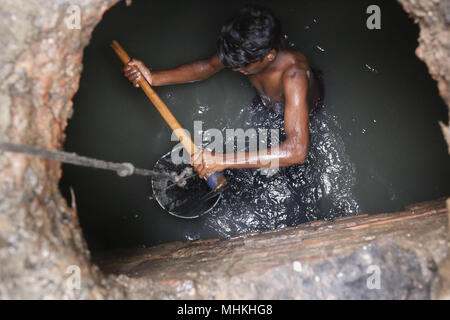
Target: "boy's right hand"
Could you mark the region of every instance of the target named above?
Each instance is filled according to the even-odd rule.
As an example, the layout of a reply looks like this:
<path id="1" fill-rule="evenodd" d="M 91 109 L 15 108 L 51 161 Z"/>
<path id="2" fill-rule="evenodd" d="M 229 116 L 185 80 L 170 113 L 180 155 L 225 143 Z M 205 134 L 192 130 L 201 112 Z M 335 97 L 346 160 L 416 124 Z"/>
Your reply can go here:
<path id="1" fill-rule="evenodd" d="M 149 69 L 146 67 L 142 61 L 136 59 L 132 59 L 129 63 L 124 66 L 123 70 L 125 77 L 126 77 L 132 82 L 133 86 L 138 87 L 139 87 L 139 81 L 144 75 L 144 77 L 151 86 L 152 84 L 152 75 Z"/>

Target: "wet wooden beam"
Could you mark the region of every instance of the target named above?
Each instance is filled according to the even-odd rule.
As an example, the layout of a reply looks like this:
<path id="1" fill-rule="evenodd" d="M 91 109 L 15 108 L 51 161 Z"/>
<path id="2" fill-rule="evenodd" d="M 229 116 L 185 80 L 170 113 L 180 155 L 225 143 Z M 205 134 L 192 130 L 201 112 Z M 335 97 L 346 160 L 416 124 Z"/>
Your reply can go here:
<path id="1" fill-rule="evenodd" d="M 223 241 L 216 239 L 169 243 L 146 249 L 137 249 L 125 256 L 119 252 L 105 254 L 96 261 L 105 272 L 128 275 L 130 277 L 155 281 L 169 297 L 188 298 L 248 298 L 327 299 L 331 298 L 348 299 L 375 299 L 430 298 L 439 282 L 437 265 L 447 256 L 448 219 L 445 198 L 409 206 L 402 212 L 372 215 L 362 215 L 338 219 L 332 222 L 318 221 L 290 228 L 261 233 L 246 234 Z M 374 281 L 372 272 L 379 272 L 380 289 L 368 288 L 368 281 Z"/>

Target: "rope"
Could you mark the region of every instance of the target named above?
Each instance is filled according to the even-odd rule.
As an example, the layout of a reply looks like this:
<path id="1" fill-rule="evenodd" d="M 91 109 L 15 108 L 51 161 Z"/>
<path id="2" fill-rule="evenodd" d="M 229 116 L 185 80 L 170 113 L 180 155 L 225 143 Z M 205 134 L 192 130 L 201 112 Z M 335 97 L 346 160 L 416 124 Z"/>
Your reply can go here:
<path id="1" fill-rule="evenodd" d="M 55 150 L 50 150 L 27 145 L 4 142 L 0 141 L 0 150 L 3 151 L 18 153 L 37 158 L 44 158 L 50 160 L 56 160 L 65 163 L 81 166 L 94 168 L 114 171 L 121 177 L 125 177 L 133 175 L 151 176 L 157 178 L 172 178 L 169 174 L 159 172 L 151 170 L 136 168 L 130 163 L 115 163 L 77 155 L 76 153 L 72 153 Z"/>

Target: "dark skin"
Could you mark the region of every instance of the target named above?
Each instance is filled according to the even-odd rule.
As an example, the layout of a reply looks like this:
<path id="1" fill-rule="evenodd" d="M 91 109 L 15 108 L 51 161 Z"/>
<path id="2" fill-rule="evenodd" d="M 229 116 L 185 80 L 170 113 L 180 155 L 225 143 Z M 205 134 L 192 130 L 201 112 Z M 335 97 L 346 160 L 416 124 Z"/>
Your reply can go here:
<path id="1" fill-rule="evenodd" d="M 216 154 L 205 149 L 201 149 L 191 156 L 191 162 L 201 178 L 211 173 L 223 171 L 228 168 L 260 168 L 283 167 L 304 163 L 308 152 L 309 132 L 309 113 L 310 107 L 317 94 L 315 83 L 306 58 L 303 54 L 289 50 L 282 49 L 278 51 L 272 50 L 260 61 L 251 64 L 245 67 L 232 69 L 247 76 L 249 80 L 258 91 L 273 100 L 285 104 L 284 123 L 286 138 L 277 148 L 270 148 L 263 151 L 241 152 L 226 154 Z M 173 69 L 161 71 L 151 71 L 140 61 L 134 59 L 124 67 L 124 74 L 132 82 L 135 87 L 139 87 L 138 82 L 142 76 L 153 86 L 160 86 L 199 81 L 210 77 L 225 67 L 217 55 L 215 55 L 210 58 L 183 65 Z M 310 78 L 306 75 L 310 73 Z"/>

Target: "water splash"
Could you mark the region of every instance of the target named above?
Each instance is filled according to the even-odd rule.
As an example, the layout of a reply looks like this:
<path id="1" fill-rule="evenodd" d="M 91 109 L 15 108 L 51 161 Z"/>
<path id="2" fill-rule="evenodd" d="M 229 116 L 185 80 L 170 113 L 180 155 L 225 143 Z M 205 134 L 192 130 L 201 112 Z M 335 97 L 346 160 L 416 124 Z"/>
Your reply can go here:
<path id="1" fill-rule="evenodd" d="M 209 108 L 209 106 L 207 105 L 200 105 L 197 111 L 199 115 L 203 114 L 207 112 L 208 112 Z"/>
<path id="2" fill-rule="evenodd" d="M 321 46 L 317 45 L 316 46 L 316 47 L 319 51 L 324 52 L 325 52 L 325 48 L 324 50 Z"/>
<path id="3" fill-rule="evenodd" d="M 359 212 L 359 206 L 352 192 L 352 188 L 356 183 L 355 170 L 346 153 L 344 144 L 339 132 L 339 125 L 335 118 L 326 111 L 322 110 L 310 118 L 310 145 L 307 160 L 304 165 L 296 165 L 281 169 L 271 177 L 261 174 L 260 170 L 254 169 L 227 170 L 226 174 L 232 186 L 224 193 L 220 204 L 212 210 L 210 214 L 204 218 L 206 226 L 219 233 L 221 237 L 225 238 L 239 234 L 271 230 L 300 224 L 305 222 L 323 219 L 330 220 L 343 216 L 354 215 Z M 285 137 L 283 116 L 270 112 L 264 105 L 259 105 L 242 109 L 234 123 L 245 123 L 248 127 L 272 129 L 280 129 L 281 141 Z"/>
<path id="4" fill-rule="evenodd" d="M 309 24 L 305 26 L 304 29 L 306 31 L 310 30 L 311 28 L 311 24 Z M 318 19 L 314 18 L 313 17 L 313 21 L 312 24 L 316 24 L 318 23 Z"/>
<path id="5" fill-rule="evenodd" d="M 378 73 L 378 70 L 375 68 L 367 64 L 365 64 L 364 67 L 370 71 L 374 73 Z"/>

